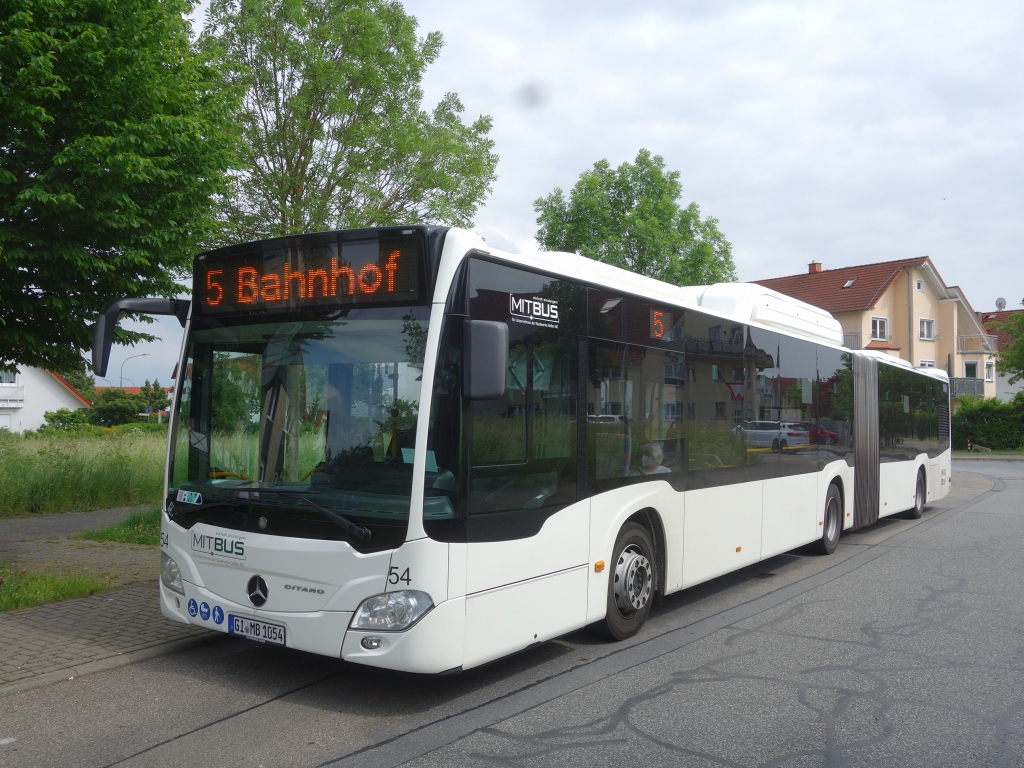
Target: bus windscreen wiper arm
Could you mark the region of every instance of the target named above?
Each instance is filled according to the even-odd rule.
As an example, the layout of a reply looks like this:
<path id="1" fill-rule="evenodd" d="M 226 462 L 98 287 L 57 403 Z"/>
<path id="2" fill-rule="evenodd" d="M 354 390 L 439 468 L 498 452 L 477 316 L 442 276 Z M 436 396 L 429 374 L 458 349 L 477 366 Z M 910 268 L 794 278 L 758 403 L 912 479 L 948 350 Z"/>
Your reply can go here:
<path id="1" fill-rule="evenodd" d="M 304 496 L 298 496 L 299 499 L 309 504 L 334 522 L 345 531 L 357 539 L 364 541 L 371 538 L 372 532 L 367 528 L 354 522 L 343 516 L 325 508 L 317 504 Z"/>

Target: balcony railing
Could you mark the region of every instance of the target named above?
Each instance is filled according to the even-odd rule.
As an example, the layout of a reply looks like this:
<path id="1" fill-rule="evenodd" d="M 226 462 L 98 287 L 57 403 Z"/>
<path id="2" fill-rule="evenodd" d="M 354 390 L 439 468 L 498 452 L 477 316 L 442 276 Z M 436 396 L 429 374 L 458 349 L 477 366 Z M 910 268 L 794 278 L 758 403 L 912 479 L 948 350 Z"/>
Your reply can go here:
<path id="1" fill-rule="evenodd" d="M 0 407 L 22 407 L 24 404 L 24 386 L 6 386 L 0 385 Z"/>
<path id="2" fill-rule="evenodd" d="M 997 351 L 997 345 L 996 336 L 986 334 L 982 335 L 958 335 L 958 353 L 982 353 L 995 354 Z"/>
<path id="3" fill-rule="evenodd" d="M 980 398 L 984 398 L 984 380 L 979 378 L 950 378 L 950 395 L 953 399 L 968 395 Z"/>
<path id="4" fill-rule="evenodd" d="M 853 350 L 857 350 L 862 348 L 861 341 L 861 333 L 845 333 L 843 345 L 847 348 Z"/>

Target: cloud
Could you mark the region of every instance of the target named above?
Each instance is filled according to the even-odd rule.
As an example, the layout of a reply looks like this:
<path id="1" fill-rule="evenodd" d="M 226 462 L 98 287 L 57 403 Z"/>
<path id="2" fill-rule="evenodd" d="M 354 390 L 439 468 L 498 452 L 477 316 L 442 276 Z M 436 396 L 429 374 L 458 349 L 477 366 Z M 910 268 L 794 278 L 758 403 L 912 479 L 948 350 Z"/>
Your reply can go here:
<path id="1" fill-rule="evenodd" d="M 1024 261 L 1017 257 L 1021 239 L 1022 104 L 1022 10 L 1012 2 L 954 3 L 646 3 L 641 8 L 611 3 L 478 3 L 472 9 L 451 0 L 406 3 L 424 31 L 439 29 L 447 42 L 440 60 L 428 71 L 425 90 L 428 104 L 452 89 L 460 94 L 470 116 L 491 114 L 501 162 L 495 192 L 476 218 L 479 231 L 495 231 L 521 249 L 536 229 L 532 201 L 558 186 L 571 187 L 579 173 L 603 157 L 615 164 L 633 158 L 640 147 L 650 148 L 683 174 L 684 200 L 697 200 L 705 214 L 716 216 L 734 245 L 741 280 L 801 272 L 813 257 L 829 267 L 930 254 L 948 281 L 961 283 L 976 307 L 987 308 L 1010 281 L 1024 297 Z M 540 109 L 524 109 L 519 93 L 526 82 L 545 95 Z"/>

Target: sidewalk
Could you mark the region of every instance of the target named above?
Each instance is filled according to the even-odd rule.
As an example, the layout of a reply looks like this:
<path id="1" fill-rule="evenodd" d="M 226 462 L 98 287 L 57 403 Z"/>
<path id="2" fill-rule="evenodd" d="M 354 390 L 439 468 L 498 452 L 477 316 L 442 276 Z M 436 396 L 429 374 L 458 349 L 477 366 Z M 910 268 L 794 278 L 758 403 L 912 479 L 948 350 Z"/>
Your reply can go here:
<path id="1" fill-rule="evenodd" d="M 89 575 L 123 588 L 101 594 L 0 613 L 0 696 L 155 656 L 218 637 L 217 633 L 169 621 L 160 614 L 158 598 L 159 551 L 154 547 L 69 539 L 72 533 L 103 528 L 125 519 L 134 508 L 120 508 L 86 513 L 72 513 L 0 520 L 0 561 L 40 572 Z"/>

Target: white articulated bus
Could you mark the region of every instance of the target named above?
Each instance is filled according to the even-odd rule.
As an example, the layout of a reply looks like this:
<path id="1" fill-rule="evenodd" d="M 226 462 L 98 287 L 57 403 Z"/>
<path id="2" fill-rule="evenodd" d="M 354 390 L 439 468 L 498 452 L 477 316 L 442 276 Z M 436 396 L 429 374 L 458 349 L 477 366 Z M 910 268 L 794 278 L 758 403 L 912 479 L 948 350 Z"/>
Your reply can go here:
<path id="1" fill-rule="evenodd" d="M 915 516 L 950 489 L 949 384 L 941 370 L 916 370 L 892 357 L 842 348 L 842 328 L 828 313 L 756 285 L 732 284 L 679 288 L 567 253 L 509 254 L 493 250 L 472 232 L 434 227 L 392 227 L 312 234 L 233 246 L 196 257 L 193 300 L 127 299 L 113 304 L 97 322 L 94 369 L 102 376 L 120 312 L 176 313 L 185 328 L 170 430 L 161 550 L 161 606 L 169 619 L 373 666 L 426 673 L 467 669 L 592 624 L 616 640 L 636 634 L 659 597 L 807 544 L 831 554 L 842 531 L 900 512 Z"/>

